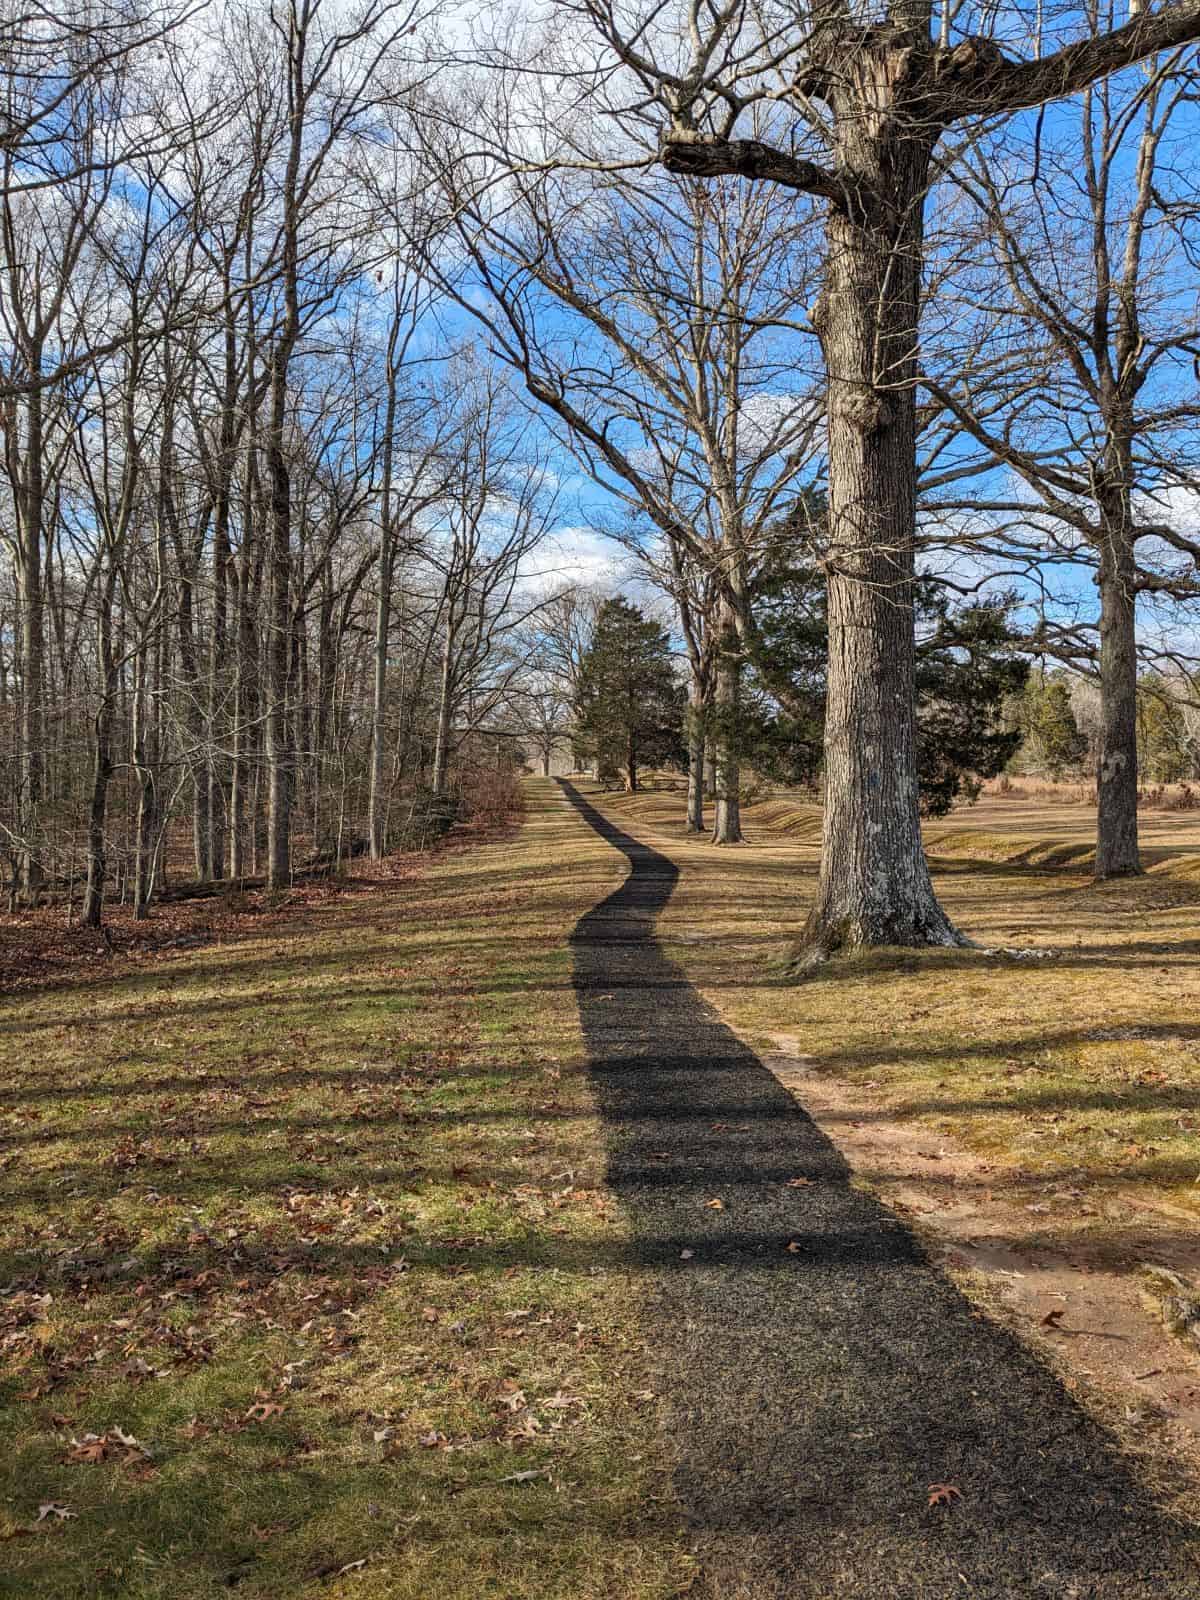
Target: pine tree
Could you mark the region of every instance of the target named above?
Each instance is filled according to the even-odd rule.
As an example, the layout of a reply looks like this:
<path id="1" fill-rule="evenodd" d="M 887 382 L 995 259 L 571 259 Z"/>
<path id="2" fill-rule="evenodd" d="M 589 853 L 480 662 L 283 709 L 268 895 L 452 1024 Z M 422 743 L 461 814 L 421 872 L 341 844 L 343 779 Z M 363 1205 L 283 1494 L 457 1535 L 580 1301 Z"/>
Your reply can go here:
<path id="1" fill-rule="evenodd" d="M 620 771 L 627 792 L 637 791 L 639 769 L 646 764 L 680 763 L 684 756 L 683 726 L 685 697 L 674 668 L 667 630 L 620 597 L 606 601 L 598 614 L 592 641 L 582 661 L 576 698 L 574 744 L 578 753 L 595 761 L 601 782 L 611 782 Z"/>
<path id="2" fill-rule="evenodd" d="M 915 599 L 918 645 L 916 662 L 917 748 L 921 811 L 926 816 L 944 815 L 958 799 L 975 797 L 979 779 L 1000 773 L 1020 743 L 1021 734 L 1004 725 L 1002 712 L 1007 699 L 1021 690 L 1029 671 L 1010 617 L 1013 600 L 1006 595 L 964 606 L 953 605 L 942 587 L 929 579 L 917 585 Z M 755 603 L 756 638 L 743 732 L 745 757 L 764 774 L 786 783 L 814 783 L 822 765 L 828 639 L 825 583 L 817 569 L 783 561 L 762 580 Z"/>
<path id="3" fill-rule="evenodd" d="M 1052 777 L 1059 777 L 1064 771 L 1077 769 L 1085 758 L 1087 742 L 1085 736 L 1080 733 L 1071 703 L 1069 685 L 1063 673 L 1047 674 L 1043 671 L 1030 677 L 1018 705 L 1017 720 L 1022 739 L 1021 754 L 1023 761 L 1041 768 Z"/>
<path id="4" fill-rule="evenodd" d="M 1146 674 L 1139 683 L 1137 705 L 1139 764 L 1142 776 L 1152 783 L 1174 783 L 1190 775 L 1188 744 L 1183 714 L 1171 690 L 1179 688 L 1157 674 Z"/>

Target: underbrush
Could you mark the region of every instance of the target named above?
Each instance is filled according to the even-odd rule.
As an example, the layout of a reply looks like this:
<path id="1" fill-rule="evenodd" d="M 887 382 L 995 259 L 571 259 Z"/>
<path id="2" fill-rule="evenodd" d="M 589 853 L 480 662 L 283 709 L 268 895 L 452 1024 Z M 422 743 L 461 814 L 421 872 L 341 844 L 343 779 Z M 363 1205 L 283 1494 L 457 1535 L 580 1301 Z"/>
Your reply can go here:
<path id="1" fill-rule="evenodd" d="M 336 850 L 330 858 L 301 871 L 287 890 L 270 894 L 259 880 L 230 880 L 222 883 L 181 886 L 151 905 L 149 918 L 135 922 L 131 905 L 114 898 L 105 905 L 103 932 L 79 927 L 72 905 L 53 902 L 0 915 L 0 993 L 14 993 L 32 986 L 94 979 L 100 973 L 121 971 L 123 963 L 157 961 L 187 949 L 236 943 L 320 909 L 343 895 L 376 893 L 418 873 L 423 862 L 441 853 L 487 842 L 513 832 L 522 818 L 524 801 L 520 782 L 511 771 L 472 767 L 457 776 L 449 807 L 443 815 L 405 841 L 401 827 L 394 851 L 377 863 L 361 851 L 346 855 Z"/>
<path id="2" fill-rule="evenodd" d="M 981 793 L 1002 800 L 1040 801 L 1046 804 L 1095 807 L 1098 802 L 1095 782 L 1065 781 L 1024 777 L 1015 782 L 1011 776 L 1006 774 L 982 784 Z M 1200 793 L 1194 785 L 1185 781 L 1177 783 L 1148 783 L 1138 788 L 1138 809 L 1183 812 L 1200 809 Z"/>

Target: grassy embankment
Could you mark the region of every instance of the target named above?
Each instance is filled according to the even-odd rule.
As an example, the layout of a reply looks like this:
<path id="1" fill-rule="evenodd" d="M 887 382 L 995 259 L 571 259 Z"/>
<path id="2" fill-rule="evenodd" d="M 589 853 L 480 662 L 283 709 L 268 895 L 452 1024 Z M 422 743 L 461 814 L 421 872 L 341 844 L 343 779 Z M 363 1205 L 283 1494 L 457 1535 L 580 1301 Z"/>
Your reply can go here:
<path id="1" fill-rule="evenodd" d="M 621 1266 L 622 1222 L 601 1186 L 603 1147 L 584 1078 L 566 937 L 577 915 L 620 880 L 623 862 L 568 818 L 546 784 L 532 786 L 530 816 L 515 838 L 442 854 L 395 884 L 352 885 L 213 947 L 124 957 L 72 983 L 27 987 L 0 1010 L 3 1260 L 0 1266 L 0 1591 L 30 1600 L 342 1596 L 396 1600 L 575 1600 L 674 1593 L 686 1568 L 665 1488 L 652 1401 L 639 1382 L 638 1284 Z"/>
<path id="2" fill-rule="evenodd" d="M 1048 958 L 1016 960 L 969 949 L 836 963 L 800 985 L 783 983 L 771 967 L 801 922 L 816 870 L 819 812 L 786 796 L 747 810 L 748 847 L 719 850 L 684 836 L 681 793 L 597 797 L 615 819 L 627 818 L 644 838 L 664 840 L 684 870 L 659 928 L 670 952 L 750 1042 L 769 1049 L 781 1035 L 792 1037 L 817 1070 L 851 1079 L 886 1116 L 919 1120 L 979 1154 L 986 1185 L 1008 1189 L 1033 1211 L 1044 1243 L 1090 1249 L 1115 1265 L 1131 1264 L 1144 1239 L 1139 1205 L 1173 1219 L 1181 1241 L 1194 1239 L 1200 1196 L 1200 820 L 1190 813 L 1148 818 L 1150 873 L 1141 880 L 1093 885 L 1088 837 L 1095 815 L 1084 808 L 1016 806 L 1009 824 L 1004 799 L 991 799 L 928 827 L 937 891 L 960 927 L 982 946 L 1042 950 Z"/>

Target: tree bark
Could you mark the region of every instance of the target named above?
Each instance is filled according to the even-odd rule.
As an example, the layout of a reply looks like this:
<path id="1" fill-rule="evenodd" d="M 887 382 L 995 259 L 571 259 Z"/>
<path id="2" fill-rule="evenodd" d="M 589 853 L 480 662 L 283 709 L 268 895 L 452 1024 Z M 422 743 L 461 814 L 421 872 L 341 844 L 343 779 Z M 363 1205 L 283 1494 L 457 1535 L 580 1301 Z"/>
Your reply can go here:
<path id="1" fill-rule="evenodd" d="M 443 656 L 438 699 L 438 716 L 431 785 L 436 794 L 444 792 L 448 770 L 453 690 L 453 668 L 454 634 L 448 627 Z"/>
<path id="2" fill-rule="evenodd" d="M 716 759 L 716 797 L 711 841 L 716 846 L 743 843 L 740 815 L 739 717 L 741 665 L 736 628 L 732 616 L 727 613 L 722 618 L 722 631 L 715 670 L 715 713 L 713 733 Z"/>
<path id="3" fill-rule="evenodd" d="M 155 777 L 151 766 L 147 724 L 148 706 L 146 675 L 148 669 L 147 650 L 143 647 L 135 660 L 135 680 L 133 702 L 132 760 L 138 782 L 138 803 L 135 842 L 134 919 L 139 921 L 147 918 L 153 877 L 153 864 L 156 851 L 158 813 Z"/>
<path id="4" fill-rule="evenodd" d="M 374 860 L 381 859 L 385 851 L 385 724 L 388 648 L 391 624 L 391 591 L 393 576 L 393 551 L 391 515 L 396 389 L 391 363 L 395 332 L 389 346 L 389 386 L 385 422 L 378 578 L 373 653 L 373 681 L 371 719 L 371 760 L 369 777 L 368 824 L 370 856 Z"/>
<path id="5" fill-rule="evenodd" d="M 844 86 L 834 93 L 835 143 L 848 194 L 830 204 L 828 278 L 815 315 L 828 375 L 830 557 L 828 567 L 829 656 L 825 740 L 825 801 L 822 857 L 815 901 L 793 959 L 800 969 L 842 949 L 864 946 L 955 945 L 963 942 L 935 898 L 921 839 L 915 732 L 915 379 L 925 193 L 936 128 L 898 113 L 896 86 L 907 71 L 910 52 L 883 38 L 849 58 Z"/>
<path id="6" fill-rule="evenodd" d="M 17 569 L 20 616 L 20 825 L 24 840 L 19 864 L 23 894 L 29 904 L 37 903 L 44 875 L 37 844 L 39 817 L 45 780 L 44 711 L 45 650 L 43 573 L 44 473 L 44 424 L 42 391 L 34 388 L 24 403 L 25 442 L 22 460 L 17 453 L 15 429 L 10 444 L 9 472 L 13 482 L 17 529 Z M 39 345 L 30 356 L 30 370 L 36 375 L 40 371 L 41 353 Z"/>
<path id="7" fill-rule="evenodd" d="M 112 772 L 112 732 L 114 701 L 118 677 L 114 656 L 112 627 L 116 584 L 115 566 L 110 562 L 102 594 L 99 598 L 98 629 L 98 654 L 101 673 L 100 698 L 93 721 L 92 759 L 92 777 L 87 826 L 87 875 L 80 921 L 84 927 L 99 928 L 102 922 L 106 872 L 106 831 L 108 790 Z"/>
<path id="8" fill-rule="evenodd" d="M 694 669 L 689 684 L 688 733 L 688 752 L 687 833 L 704 833 L 704 777 L 705 743 L 704 692 L 697 674 Z"/>
<path id="9" fill-rule="evenodd" d="M 710 801 L 715 800 L 717 789 L 717 772 L 715 743 L 710 733 L 704 740 L 703 753 L 703 776 L 702 793 L 703 799 Z"/>
<path id="10" fill-rule="evenodd" d="M 269 889 L 278 890 L 288 885 L 290 878 L 291 751 L 289 747 L 287 707 L 291 659 L 291 610 L 290 475 L 284 451 L 285 377 L 278 376 L 272 402 L 272 416 L 267 453 L 271 493 L 271 511 L 266 660 L 267 707 L 264 724 L 267 771 L 267 850 L 266 875 Z"/>
<path id="11" fill-rule="evenodd" d="M 1098 579 L 1100 598 L 1100 657 L 1101 729 L 1097 775 L 1098 806 L 1095 876 L 1100 879 L 1141 874 L 1138 827 L 1136 571 L 1128 518 L 1122 506 L 1102 503 L 1103 530 Z"/>
<path id="12" fill-rule="evenodd" d="M 694 733 L 689 740 L 689 758 L 687 804 L 687 833 L 697 834 L 704 833 L 703 776 L 705 744 L 702 734 Z"/>

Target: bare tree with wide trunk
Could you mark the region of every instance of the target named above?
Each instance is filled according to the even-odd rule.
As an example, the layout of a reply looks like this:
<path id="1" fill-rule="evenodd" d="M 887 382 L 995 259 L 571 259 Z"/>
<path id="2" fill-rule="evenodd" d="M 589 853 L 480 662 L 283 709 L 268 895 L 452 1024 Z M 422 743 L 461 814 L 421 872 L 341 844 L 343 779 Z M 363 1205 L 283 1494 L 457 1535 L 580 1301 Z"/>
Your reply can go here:
<path id="1" fill-rule="evenodd" d="M 444 241 L 431 226 L 428 260 L 460 305 L 487 328 L 493 348 L 510 363 L 592 479 L 624 502 L 629 515 L 597 524 L 633 549 L 654 580 L 679 599 L 678 562 L 712 575 L 688 590 L 683 626 L 693 667 L 693 729 L 706 726 L 716 768 L 715 844 L 740 843 L 738 707 L 752 584 L 769 528 L 815 468 L 821 387 L 802 371 L 817 355 L 804 308 L 816 285 L 805 270 L 804 229 L 789 198 L 736 184 L 582 173 L 565 180 L 550 169 L 518 170 L 510 153 L 521 143 L 520 114 L 507 90 L 515 80 L 502 71 L 473 108 L 492 156 L 475 159 L 468 128 L 454 128 L 456 90 L 448 90 L 436 116 L 415 126 L 430 179 L 441 191 L 456 251 L 447 267 Z M 504 174 L 501 204 L 489 185 Z"/>
<path id="2" fill-rule="evenodd" d="M 600 150 L 560 147 L 551 157 L 591 167 L 650 159 L 649 134 L 657 116 L 659 141 L 654 157 L 673 172 L 709 180 L 733 175 L 825 201 L 825 287 L 813 312 L 828 375 L 829 619 L 825 821 L 818 891 L 795 958 L 799 967 L 841 948 L 863 945 L 946 945 L 962 941 L 935 898 L 921 841 L 915 740 L 913 599 L 916 497 L 916 385 L 927 201 L 944 137 L 962 145 L 985 123 L 1080 91 L 1111 73 L 1200 36 L 1200 0 L 1176 0 L 1116 28 L 1077 8 L 1027 18 L 1018 6 L 946 5 L 941 17 L 929 0 L 895 0 L 870 21 L 844 0 L 821 0 L 806 10 L 734 0 L 722 5 L 631 6 L 608 0 L 557 0 L 560 13 L 588 23 L 595 45 L 594 97 L 618 119 L 622 134 Z M 577 53 L 562 60 L 559 79 L 581 95 Z M 1027 50 L 1032 32 L 1033 58 L 1013 58 L 1000 43 L 1009 29 Z M 641 119 L 642 150 L 632 149 L 631 127 Z"/>

